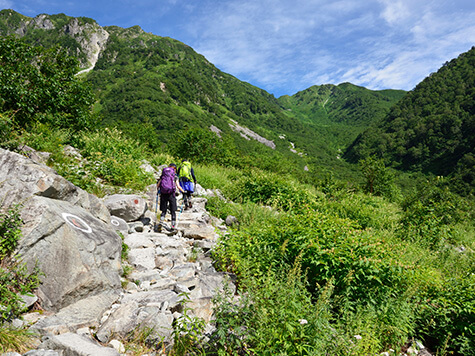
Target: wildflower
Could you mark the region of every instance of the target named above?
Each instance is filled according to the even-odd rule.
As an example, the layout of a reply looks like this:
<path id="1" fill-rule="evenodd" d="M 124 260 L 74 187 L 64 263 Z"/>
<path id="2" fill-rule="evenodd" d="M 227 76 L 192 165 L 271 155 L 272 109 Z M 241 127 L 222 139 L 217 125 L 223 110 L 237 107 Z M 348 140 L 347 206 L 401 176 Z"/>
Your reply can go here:
<path id="1" fill-rule="evenodd" d="M 362 336 L 360 335 L 356 335 L 354 336 L 357 340 L 361 340 L 362 338 Z"/>
<path id="2" fill-rule="evenodd" d="M 302 325 L 308 324 L 308 321 L 305 319 L 299 319 L 299 323 Z"/>

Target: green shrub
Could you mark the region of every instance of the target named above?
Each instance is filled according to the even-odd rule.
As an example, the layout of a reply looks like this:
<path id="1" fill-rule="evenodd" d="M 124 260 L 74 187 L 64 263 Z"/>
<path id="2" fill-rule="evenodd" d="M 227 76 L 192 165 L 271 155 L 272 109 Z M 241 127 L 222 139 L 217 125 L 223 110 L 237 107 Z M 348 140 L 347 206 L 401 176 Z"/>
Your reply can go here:
<path id="1" fill-rule="evenodd" d="M 455 234 L 454 231 L 454 225 L 466 218 L 470 218 L 469 211 L 470 208 L 466 201 L 450 192 L 448 188 L 443 186 L 440 179 L 428 181 L 423 185 L 419 186 L 409 195 L 402 201 L 403 215 L 401 221 L 401 228 L 399 232 L 400 238 L 419 243 L 428 247 L 437 249 L 443 247 L 445 243 L 453 243 Z"/>
<path id="2" fill-rule="evenodd" d="M 81 139 L 82 146 L 80 147 L 82 155 L 87 159 L 86 170 L 110 184 L 133 189 L 142 190 L 148 185 L 152 184 L 154 180 L 152 174 L 145 172 L 140 167 L 145 159 L 152 155 L 145 147 L 136 141 L 124 137 L 121 132 L 116 129 L 106 129 L 92 133 L 85 133 Z"/>
<path id="3" fill-rule="evenodd" d="M 421 304 L 421 311 L 419 317 L 420 330 L 421 336 L 428 338 L 435 343 L 435 347 L 440 350 L 444 349 L 448 352 L 466 356 L 475 355 L 475 277 L 474 273 L 469 273 L 464 276 L 458 277 L 448 278 L 439 286 L 430 290 L 423 296 Z"/>
<path id="4" fill-rule="evenodd" d="M 24 41 L 13 36 L 0 37 L 0 59 L 2 66 L 0 73 L 0 112 L 15 112 L 15 119 L 18 125 L 24 128 L 37 122 L 48 123 L 52 126 L 80 131 L 94 126 L 96 122 L 90 110 L 94 100 L 92 91 L 88 85 L 77 77 L 78 61 L 73 57 L 67 55 L 65 50 L 59 47 L 50 49 L 31 46 Z"/>
<path id="5" fill-rule="evenodd" d="M 16 129 L 14 121 L 13 114 L 8 112 L 4 113 L 0 113 L 0 147 L 7 149 L 12 149 L 18 146 L 17 140 L 18 140 Z"/>
<path id="6" fill-rule="evenodd" d="M 378 159 L 374 156 L 370 156 L 365 159 L 360 160 L 359 164 L 366 181 L 363 187 L 363 191 L 367 193 L 385 197 L 393 201 L 397 201 L 401 197 L 401 193 L 395 184 L 395 175 L 389 168 L 385 167 L 383 159 Z"/>
<path id="7" fill-rule="evenodd" d="M 21 235 L 20 227 L 22 222 L 19 213 L 19 206 L 9 209 L 0 215 L 0 304 L 3 308 L 0 308 L 0 325 L 17 317 L 22 313 L 24 308 L 21 301 L 20 295 L 32 293 L 39 286 L 39 271 L 35 268 L 32 272 L 28 272 L 25 264 L 21 262 L 19 256 L 14 253 Z"/>
<path id="8" fill-rule="evenodd" d="M 221 239 L 216 249 L 218 261 L 228 265 L 228 269 L 240 275 L 244 269 L 250 269 L 256 275 L 262 274 L 270 268 L 276 269 L 293 264 L 299 256 L 302 260 L 302 268 L 308 272 L 309 290 L 314 292 L 318 290 L 318 286 L 326 285 L 330 280 L 334 280 L 335 296 L 344 297 L 347 302 L 358 304 L 378 304 L 389 296 L 397 294 L 404 290 L 412 274 L 411 267 L 404 265 L 404 256 L 400 255 L 401 247 L 393 243 L 389 249 L 382 238 L 377 235 L 355 229 L 355 225 L 350 221 L 327 216 L 320 213 L 303 215 L 290 215 L 282 214 L 270 223 L 234 231 Z"/>
<path id="9" fill-rule="evenodd" d="M 398 227 L 401 213 L 400 208 L 397 204 L 391 203 L 384 198 L 360 193 L 351 193 L 344 196 L 340 196 L 338 200 L 332 199 L 319 199 L 319 203 L 317 210 L 329 215 L 334 215 L 341 218 L 353 220 L 363 229 L 372 228 L 394 230 Z"/>
<path id="10" fill-rule="evenodd" d="M 228 290 L 216 297 L 214 301 L 215 306 L 214 310 L 216 317 L 216 331 L 211 339 L 218 355 L 237 355 L 246 354 L 269 355 L 320 355 L 328 353 L 338 354 L 331 340 L 334 333 L 330 324 L 331 318 L 330 305 L 331 286 L 323 290 L 317 299 L 313 301 L 305 286 L 305 278 L 301 274 L 301 268 L 298 264 L 286 272 L 277 273 L 270 271 L 259 277 L 247 277 L 242 280 L 242 287 L 251 293 L 242 295 L 238 303 Z"/>
<path id="11" fill-rule="evenodd" d="M 316 197 L 301 185 L 289 177 L 253 169 L 240 177 L 234 181 L 233 185 L 228 187 L 227 194 L 233 201 L 240 202 L 250 202 L 268 205 L 283 211 L 302 212 L 316 207 Z"/>
<path id="12" fill-rule="evenodd" d="M 236 155 L 234 146 L 231 141 L 225 141 L 212 132 L 198 128 L 189 128 L 191 129 L 178 130 L 169 145 L 170 153 L 176 157 L 184 158 L 196 162 L 212 164 L 219 164 L 224 165 L 229 164 L 234 160 Z"/>

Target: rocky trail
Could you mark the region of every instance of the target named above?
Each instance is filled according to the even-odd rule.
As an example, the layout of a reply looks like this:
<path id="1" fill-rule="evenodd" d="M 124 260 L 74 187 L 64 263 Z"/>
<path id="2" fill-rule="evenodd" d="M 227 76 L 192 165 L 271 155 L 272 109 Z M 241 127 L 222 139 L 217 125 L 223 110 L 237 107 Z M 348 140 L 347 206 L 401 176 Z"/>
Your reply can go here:
<path id="1" fill-rule="evenodd" d="M 212 265 L 211 251 L 221 233 L 226 231 L 224 223 L 210 216 L 205 209 L 206 197 L 192 198 L 193 208 L 177 212 L 177 232 L 158 231 L 155 210 L 155 188 L 153 184 L 144 195 L 112 195 L 101 200 L 77 188 L 44 165 L 8 151 L 1 150 L 0 194 L 4 197 L 2 206 L 15 201 L 23 202 L 22 216 L 24 223 L 20 252 L 27 263 L 37 262 L 46 275 L 32 304 L 39 305 L 45 310 L 28 312 L 21 320 L 14 320 L 17 326 L 28 326 L 41 336 L 36 348 L 22 354 L 30 356 L 102 356 L 126 354 L 126 337 L 140 330 L 147 330 L 150 340 L 168 347 L 173 343 L 173 323 L 186 315 L 203 319 L 206 323 L 206 332 L 212 331 L 212 299 L 226 283 L 233 290 L 232 276 L 216 271 Z M 125 260 L 121 260 L 122 243 L 128 246 Z M 208 192 L 201 190 L 200 195 L 205 196 Z M 17 353 L 7 353 L 8 356 L 21 355 Z"/>

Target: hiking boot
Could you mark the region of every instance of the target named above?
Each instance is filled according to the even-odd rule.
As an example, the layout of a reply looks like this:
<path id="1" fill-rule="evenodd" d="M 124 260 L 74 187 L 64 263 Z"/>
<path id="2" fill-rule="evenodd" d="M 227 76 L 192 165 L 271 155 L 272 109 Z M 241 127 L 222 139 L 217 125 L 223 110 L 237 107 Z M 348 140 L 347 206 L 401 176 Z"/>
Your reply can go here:
<path id="1" fill-rule="evenodd" d="M 176 223 L 177 222 L 173 221 L 171 223 L 171 228 L 174 229 L 175 229 L 176 225 Z"/>
<path id="2" fill-rule="evenodd" d="M 192 208 L 192 204 L 190 201 L 188 204 L 188 208 L 191 209 Z"/>

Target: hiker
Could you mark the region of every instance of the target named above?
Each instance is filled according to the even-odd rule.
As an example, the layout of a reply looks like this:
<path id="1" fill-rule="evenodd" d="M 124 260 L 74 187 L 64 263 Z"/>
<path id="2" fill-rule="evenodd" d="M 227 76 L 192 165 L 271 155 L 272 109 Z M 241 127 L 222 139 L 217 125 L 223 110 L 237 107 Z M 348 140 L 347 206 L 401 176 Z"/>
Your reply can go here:
<path id="1" fill-rule="evenodd" d="M 184 191 L 183 196 L 183 200 L 185 209 L 192 208 L 191 197 L 194 191 L 194 185 L 196 185 L 196 179 L 193 168 L 192 169 L 191 164 L 187 159 L 183 159 L 182 163 L 178 170 L 179 182 L 180 186 Z"/>
<path id="2" fill-rule="evenodd" d="M 160 220 L 160 227 L 163 225 L 168 207 L 170 208 L 171 216 L 171 228 L 175 230 L 176 224 L 176 215 L 177 205 L 175 193 L 177 188 L 183 193 L 185 192 L 178 183 L 178 177 L 176 173 L 177 167 L 173 162 L 170 165 L 162 170 L 161 176 L 157 182 L 157 195 L 160 194 L 160 209 L 161 213 Z"/>

